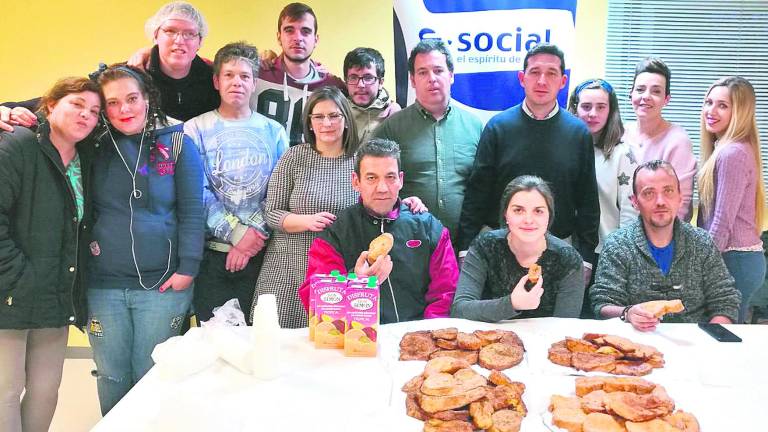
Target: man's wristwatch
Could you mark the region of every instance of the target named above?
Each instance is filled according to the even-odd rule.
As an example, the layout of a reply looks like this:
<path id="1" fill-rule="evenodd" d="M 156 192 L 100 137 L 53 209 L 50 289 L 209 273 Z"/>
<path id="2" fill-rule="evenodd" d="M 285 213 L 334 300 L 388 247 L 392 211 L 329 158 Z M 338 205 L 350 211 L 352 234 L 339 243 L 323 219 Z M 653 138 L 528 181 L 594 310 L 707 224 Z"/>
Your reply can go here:
<path id="1" fill-rule="evenodd" d="M 620 320 L 626 322 L 627 322 L 627 317 L 629 310 L 635 305 L 628 305 L 630 306 L 626 306 L 622 311 L 620 315 Z"/>

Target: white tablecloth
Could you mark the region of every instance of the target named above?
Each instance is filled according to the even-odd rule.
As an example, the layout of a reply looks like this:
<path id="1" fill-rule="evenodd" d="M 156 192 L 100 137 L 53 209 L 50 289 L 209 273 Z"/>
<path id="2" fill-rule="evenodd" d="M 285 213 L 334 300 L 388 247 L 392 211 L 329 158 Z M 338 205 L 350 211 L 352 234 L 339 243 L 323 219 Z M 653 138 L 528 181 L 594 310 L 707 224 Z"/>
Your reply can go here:
<path id="1" fill-rule="evenodd" d="M 280 330 L 283 344 L 279 378 L 263 382 L 239 371 L 221 359 L 200 372 L 181 378 L 167 376 L 157 367 L 153 368 L 105 418 L 97 424 L 93 431 L 328 431 L 421 431 L 424 424 L 405 415 L 405 396 L 399 389 L 410 378 L 422 372 L 425 362 L 398 362 L 398 344 L 405 331 L 457 327 L 463 331 L 497 328 L 515 330 L 524 341 L 527 351 L 523 363 L 504 372 L 513 379 L 527 384 L 524 400 L 530 411 L 522 425 L 522 431 L 549 431 L 542 419 L 552 394 L 572 394 L 577 371 L 549 363 L 546 352 L 550 344 L 567 336 L 579 337 L 585 332 L 609 333 L 627 337 L 636 342 L 652 345 L 665 354 L 666 365 L 643 378 L 664 385 L 678 408 L 694 413 L 705 432 L 766 430 L 768 423 L 768 326 L 730 325 L 726 326 L 743 339 L 743 343 L 719 343 L 692 324 L 661 324 L 653 333 L 640 333 L 616 319 L 604 321 L 550 318 L 542 318 L 491 324 L 455 319 L 439 319 L 380 326 L 380 354 L 375 358 L 346 358 L 341 350 L 318 350 L 307 340 L 307 329 Z M 473 366 L 486 376 L 489 371 Z M 249 329 L 238 329 L 245 336 Z"/>

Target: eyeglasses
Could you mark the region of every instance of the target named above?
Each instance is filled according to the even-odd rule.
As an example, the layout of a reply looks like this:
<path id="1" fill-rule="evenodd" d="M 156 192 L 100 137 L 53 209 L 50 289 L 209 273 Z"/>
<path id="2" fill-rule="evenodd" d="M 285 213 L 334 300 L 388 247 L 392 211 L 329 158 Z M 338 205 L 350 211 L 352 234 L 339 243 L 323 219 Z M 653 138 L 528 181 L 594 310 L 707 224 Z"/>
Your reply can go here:
<path id="1" fill-rule="evenodd" d="M 358 85 L 359 82 L 362 81 L 364 85 L 371 85 L 375 83 L 379 78 L 375 76 L 371 75 L 365 75 L 361 77 L 356 75 L 349 75 L 347 78 L 347 83 L 351 85 Z"/>
<path id="2" fill-rule="evenodd" d="M 599 86 L 609 94 L 613 93 L 614 91 L 613 87 L 607 81 L 600 79 L 592 79 L 583 82 L 577 86 L 573 93 L 578 94 L 585 89 L 589 87 L 595 86 Z"/>
<path id="3" fill-rule="evenodd" d="M 312 121 L 318 123 L 323 123 L 326 119 L 332 124 L 336 124 L 340 122 L 345 117 L 341 113 L 335 112 L 337 113 L 321 114 L 312 114 L 309 116 Z"/>
<path id="4" fill-rule="evenodd" d="M 160 30 L 169 38 L 173 40 L 180 34 L 183 40 L 192 40 L 200 36 L 200 32 L 186 31 L 181 31 L 176 29 L 170 28 L 161 28 Z"/>

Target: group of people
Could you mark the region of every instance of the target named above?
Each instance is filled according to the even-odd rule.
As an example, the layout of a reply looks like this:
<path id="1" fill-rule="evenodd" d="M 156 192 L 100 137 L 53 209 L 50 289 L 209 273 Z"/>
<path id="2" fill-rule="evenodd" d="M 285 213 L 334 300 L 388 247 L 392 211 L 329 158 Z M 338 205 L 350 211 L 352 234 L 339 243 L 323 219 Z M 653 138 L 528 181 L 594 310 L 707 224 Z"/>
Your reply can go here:
<path id="1" fill-rule="evenodd" d="M 450 99 L 454 68 L 451 53 L 440 40 L 424 39 L 411 51 L 407 65 L 417 101 L 402 110 L 383 88 L 385 69 L 382 55 L 373 48 L 357 48 L 346 54 L 342 80 L 310 58 L 317 42 L 317 18 L 310 6 L 294 2 L 283 8 L 277 21 L 278 57 L 261 60 L 255 47 L 244 42 L 226 44 L 211 62 L 196 55 L 208 28 L 200 12 L 187 2 L 165 4 L 145 25 L 153 46 L 139 50 L 129 62 L 100 67 L 88 78 L 64 78 L 41 98 L 0 107 L 0 282 L 0 430 L 46 431 L 55 409 L 70 324 L 85 329 L 93 348 L 101 411 L 105 415 L 152 366 L 153 347 L 180 332 L 190 310 L 203 322 L 211 318 L 215 308 L 236 297 L 247 318 L 263 293 L 276 294 L 281 327 L 306 327 L 310 275 L 334 270 L 378 277 L 382 323 L 450 316 L 486 321 L 547 316 L 621 318 L 640 330 L 651 330 L 660 322 L 640 305 L 647 300 L 682 299 L 686 311 L 668 316 L 671 322 L 744 322 L 750 297 L 766 276 L 760 233 L 765 202 L 753 87 L 742 77 L 718 79 L 706 93 L 701 113 L 702 156 L 698 169 L 686 131 L 662 118 L 662 109 L 670 100 L 670 71 L 661 59 L 649 58 L 638 64 L 630 97 L 638 121 L 623 126 L 614 87 L 599 78 L 576 85 L 566 109 L 559 107 L 556 94 L 567 85 L 564 54 L 555 45 L 539 44 L 527 52 L 519 79 L 526 93 L 523 102 L 495 116 L 485 125 Z M 385 231 L 396 239 L 390 253 L 368 263 L 368 242 Z M 695 177 L 699 188 L 698 229 L 689 223 Z M 528 269 L 536 263 L 542 270 L 537 282 L 528 281 Z"/>

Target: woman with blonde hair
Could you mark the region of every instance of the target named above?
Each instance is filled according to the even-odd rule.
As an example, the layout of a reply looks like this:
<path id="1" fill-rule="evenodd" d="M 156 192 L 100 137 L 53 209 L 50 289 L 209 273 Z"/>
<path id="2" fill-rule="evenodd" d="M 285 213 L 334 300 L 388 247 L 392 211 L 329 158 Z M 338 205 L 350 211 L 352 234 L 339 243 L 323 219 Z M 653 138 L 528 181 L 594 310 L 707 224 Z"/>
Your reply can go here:
<path id="1" fill-rule="evenodd" d="M 764 214 L 765 198 L 759 136 L 755 116 L 755 92 L 750 82 L 742 77 L 733 76 L 720 79 L 709 88 L 704 101 L 701 114 L 701 169 L 699 173 L 699 190 L 700 204 L 697 224 L 711 234 L 742 296 L 738 319 L 740 323 L 744 323 L 752 294 L 760 288 L 765 277 L 766 265 L 760 236 Z"/>

